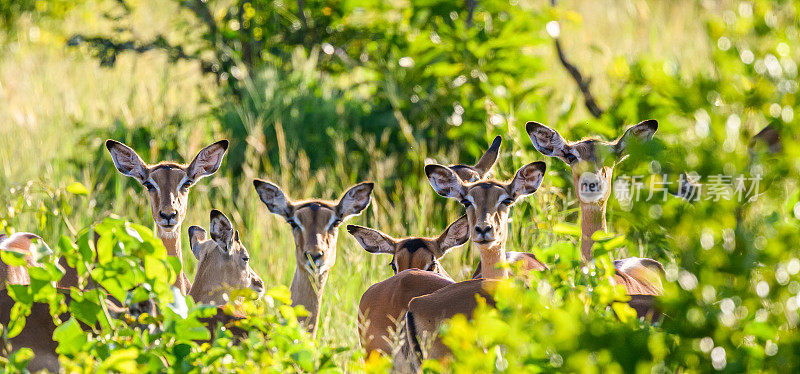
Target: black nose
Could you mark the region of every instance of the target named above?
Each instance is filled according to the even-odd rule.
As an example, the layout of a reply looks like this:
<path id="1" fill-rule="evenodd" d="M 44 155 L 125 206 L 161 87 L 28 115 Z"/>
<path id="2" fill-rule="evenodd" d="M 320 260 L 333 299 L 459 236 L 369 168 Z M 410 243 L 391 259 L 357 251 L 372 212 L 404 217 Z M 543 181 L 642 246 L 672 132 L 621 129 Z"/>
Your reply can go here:
<path id="1" fill-rule="evenodd" d="M 176 217 L 177 216 L 177 212 L 174 212 L 170 214 L 166 214 L 163 212 L 159 212 L 159 217 L 168 220 L 170 220 Z"/>
<path id="2" fill-rule="evenodd" d="M 477 226 L 476 225 L 474 229 L 477 234 L 481 234 L 485 235 L 489 233 L 492 229 L 493 228 L 491 225 L 483 228 Z"/>
<path id="3" fill-rule="evenodd" d="M 306 255 L 311 261 L 315 262 L 323 257 L 323 253 L 321 252 L 315 254 L 308 252 L 307 251 Z"/>

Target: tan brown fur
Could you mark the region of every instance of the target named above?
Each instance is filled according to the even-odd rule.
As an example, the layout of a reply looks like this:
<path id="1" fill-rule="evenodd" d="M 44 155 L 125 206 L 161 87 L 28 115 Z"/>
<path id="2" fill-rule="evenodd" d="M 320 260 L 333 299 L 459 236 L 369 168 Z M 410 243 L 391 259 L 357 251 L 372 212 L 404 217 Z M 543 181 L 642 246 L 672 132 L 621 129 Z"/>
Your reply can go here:
<path id="1" fill-rule="evenodd" d="M 471 317 L 478 304 L 478 296 L 490 305 L 494 305 L 492 294 L 498 280 L 488 279 L 474 279 L 445 286 L 429 294 L 417 297 L 410 301 L 405 321 L 408 326 L 407 345 L 412 357 L 412 368 L 420 359 L 441 359 L 451 355 L 450 349 L 439 339 L 438 332 L 443 322 L 459 314 Z"/>
<path id="2" fill-rule="evenodd" d="M 338 228 L 342 222 L 352 216 L 360 214 L 370 204 L 372 188 L 375 186 L 371 183 L 361 183 L 351 187 L 336 203 L 324 200 L 311 200 L 291 201 L 278 186 L 270 182 L 257 179 L 253 183 L 259 197 L 271 213 L 282 216 L 292 228 L 295 244 L 295 252 L 296 268 L 290 288 L 293 306 L 303 305 L 310 314 L 300 319 L 315 336 L 317 327 L 322 296 L 329 272 L 335 263 Z"/>
<path id="3" fill-rule="evenodd" d="M 181 226 L 186 214 L 188 203 L 188 195 L 191 188 L 198 180 L 215 173 L 219 168 L 228 148 L 228 140 L 219 141 L 201 150 L 189 165 L 172 162 L 162 162 L 152 165 L 146 164 L 133 149 L 119 142 L 109 139 L 106 144 L 115 166 L 120 173 L 135 179 L 145 187 L 148 192 L 152 216 L 158 228 L 158 234 L 166 248 L 168 255 L 177 257 L 182 262 L 181 242 L 180 238 Z M 188 294 L 192 284 L 182 270 L 175 282 L 176 287 L 180 289 L 183 294 Z"/>
<path id="4" fill-rule="evenodd" d="M 534 162 L 521 167 L 510 182 L 501 182 L 494 180 L 481 181 L 476 183 L 464 183 L 450 170 L 438 165 L 428 165 L 425 170 L 431 185 L 438 194 L 461 201 L 465 205 L 471 229 L 469 238 L 479 247 L 481 259 L 483 279 L 471 280 L 446 286 L 430 294 L 412 299 L 405 319 L 407 344 L 406 349 L 410 353 L 409 358 L 412 368 L 420 358 L 442 358 L 448 355 L 449 351 L 438 336 L 438 329 L 444 321 L 457 314 L 462 314 L 471 317 L 476 305 L 476 295 L 489 299 L 494 280 L 508 278 L 505 247 L 508 233 L 508 219 L 510 207 L 520 198 L 534 193 L 540 186 L 547 166 L 542 162 Z"/>
<path id="5" fill-rule="evenodd" d="M 353 235 L 362 247 L 370 253 L 383 253 L 392 255 L 391 265 L 396 275 L 373 285 L 362 295 L 359 305 L 359 319 L 358 328 L 362 346 L 368 354 L 377 351 L 387 354 L 396 354 L 392 348 L 398 346 L 392 344 L 399 331 L 399 323 L 403 318 L 409 301 L 414 297 L 426 294 L 454 282 L 438 262 L 450 249 L 465 244 L 469 237 L 469 223 L 465 215 L 449 225 L 439 237 L 433 238 L 416 237 L 396 239 L 375 229 L 352 225 L 347 226 L 348 232 Z"/>
<path id="6" fill-rule="evenodd" d="M 397 330 L 403 327 L 403 318 L 410 300 L 414 297 L 426 294 L 452 283 L 452 280 L 436 259 L 440 258 L 452 244 L 452 238 L 458 238 L 462 235 L 469 237 L 469 220 L 464 216 L 449 226 L 438 239 L 428 238 L 416 238 L 394 239 L 378 231 L 371 241 L 367 238 L 358 241 L 367 251 L 375 253 L 393 253 L 391 264 L 398 273 L 386 280 L 376 283 L 363 294 L 359 307 L 359 332 L 363 348 L 369 353 L 376 352 L 391 354 L 395 359 L 396 367 L 405 367 L 408 352 L 400 352 L 397 340 L 405 333 Z M 498 159 L 502 137 L 496 136 L 484 155 L 473 165 L 460 164 L 448 166 L 462 181 L 477 182 L 487 177 Z M 419 249 L 410 252 L 407 247 L 412 244 Z M 451 235 L 457 227 L 459 235 Z M 426 269 L 430 271 L 420 271 L 412 269 Z M 405 342 L 404 338 L 399 342 L 401 346 Z"/>
<path id="7" fill-rule="evenodd" d="M 526 129 L 536 149 L 542 154 L 558 158 L 570 165 L 577 194 L 580 201 L 581 215 L 581 252 L 583 260 L 587 262 L 592 259 L 593 234 L 598 231 L 607 231 L 606 208 L 611 189 L 611 183 L 614 166 L 625 157 L 626 147 L 633 141 L 649 141 L 658 128 L 657 120 L 648 120 L 631 127 L 616 142 L 606 142 L 594 139 L 588 139 L 572 143 L 566 142 L 558 132 L 544 125 L 534 122 L 527 122 Z M 614 283 L 624 286 L 629 295 L 659 296 L 664 292 L 660 279 L 663 272 L 663 266 L 655 260 L 644 258 L 631 258 L 615 261 Z M 580 192 L 585 186 L 581 186 L 581 175 L 585 173 L 592 173 L 605 182 L 606 190 L 596 201 L 585 201 Z M 639 315 L 652 314 L 653 302 L 649 308 L 641 306 L 643 298 L 637 298 Z"/>
<path id="8" fill-rule="evenodd" d="M 240 240 L 238 231 L 234 230 L 230 221 L 224 214 L 217 210 L 211 210 L 210 238 L 205 230 L 198 226 L 189 227 L 190 244 L 192 252 L 198 261 L 197 270 L 190 294 L 196 303 L 219 305 L 225 305 L 229 300 L 231 291 L 239 289 L 250 289 L 261 296 L 264 292 L 263 280 L 257 275 L 250 265 L 249 253 Z"/>
<path id="9" fill-rule="evenodd" d="M 31 251 L 32 239 L 40 239 L 37 235 L 30 233 L 16 233 L 8 237 L 4 237 L 0 242 L 0 251 L 10 251 L 23 254 L 28 267 L 39 266 Z M 22 266 L 11 266 L 5 263 L 0 260 L 0 290 L 5 289 L 7 284 L 18 285 L 26 285 L 30 284 L 30 279 L 26 267 Z"/>

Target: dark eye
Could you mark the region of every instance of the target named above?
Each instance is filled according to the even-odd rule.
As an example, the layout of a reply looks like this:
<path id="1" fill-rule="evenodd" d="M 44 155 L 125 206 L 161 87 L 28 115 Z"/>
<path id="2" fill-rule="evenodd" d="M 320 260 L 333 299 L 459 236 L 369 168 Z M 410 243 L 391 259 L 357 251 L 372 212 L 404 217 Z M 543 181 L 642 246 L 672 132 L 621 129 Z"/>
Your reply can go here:
<path id="1" fill-rule="evenodd" d="M 469 200 L 465 199 L 463 199 L 462 201 L 461 199 L 461 204 L 465 206 L 467 208 L 471 206 L 472 204 Z"/>
<path id="2" fill-rule="evenodd" d="M 574 163 L 577 159 L 573 154 L 566 154 L 566 158 L 568 163 L 570 164 Z"/>
<path id="3" fill-rule="evenodd" d="M 151 191 L 155 189 L 155 186 L 151 183 L 149 181 L 145 181 L 145 182 L 141 184 L 149 191 Z"/>
<path id="4" fill-rule="evenodd" d="M 246 263 L 248 263 L 250 259 L 250 258 L 246 256 L 241 259 Z"/>
<path id="5" fill-rule="evenodd" d="M 501 204 L 508 206 L 511 206 L 514 202 L 514 200 L 510 198 L 508 198 L 501 201 Z"/>
<path id="6" fill-rule="evenodd" d="M 191 187 L 192 185 L 192 181 L 187 181 L 181 186 L 183 189 L 187 189 Z"/>
<path id="7" fill-rule="evenodd" d="M 339 226 L 341 223 L 342 222 L 341 219 L 335 219 L 331 224 L 331 228 L 335 228 Z"/>
<path id="8" fill-rule="evenodd" d="M 299 225 L 293 220 L 287 220 L 287 222 L 291 227 L 293 229 L 299 229 Z"/>

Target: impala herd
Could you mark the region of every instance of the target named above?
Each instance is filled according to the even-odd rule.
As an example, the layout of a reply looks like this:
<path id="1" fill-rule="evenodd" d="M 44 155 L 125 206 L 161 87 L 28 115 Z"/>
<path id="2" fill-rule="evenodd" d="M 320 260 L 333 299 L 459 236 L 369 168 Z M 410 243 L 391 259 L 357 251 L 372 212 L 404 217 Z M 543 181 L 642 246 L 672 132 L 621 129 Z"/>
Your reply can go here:
<path id="1" fill-rule="evenodd" d="M 396 275 L 368 287 L 359 303 L 358 330 L 362 346 L 368 354 L 383 354 L 392 357 L 397 371 L 417 371 L 422 359 L 447 357 L 450 352 L 439 338 L 438 331 L 443 322 L 457 314 L 471 315 L 478 304 L 478 296 L 493 305 L 492 291 L 497 281 L 516 275 L 510 271 L 548 271 L 548 267 L 531 253 L 506 251 L 512 205 L 537 191 L 545 177 L 546 163 L 538 161 L 522 166 L 508 182 L 487 178 L 498 158 L 501 139 L 499 135 L 475 165 L 427 165 L 424 172 L 436 194 L 459 201 L 464 207 L 465 214 L 447 227 L 438 237 L 408 237 L 399 239 L 373 228 L 348 225 L 347 230 L 367 252 L 392 255 L 390 264 Z M 314 199 L 294 200 L 273 183 L 256 178 L 253 183 L 258 196 L 270 212 L 285 219 L 291 228 L 295 244 L 296 267 L 290 289 L 293 305 L 302 305 L 310 313 L 300 320 L 313 336 L 316 332 L 325 285 L 336 258 L 338 228 L 346 220 L 364 211 L 371 202 L 373 183 L 361 183 L 349 188 L 336 202 Z M 528 122 L 525 128 L 535 148 L 545 156 L 557 157 L 571 167 L 581 212 L 581 253 L 584 263 L 592 260 L 593 233 L 606 230 L 606 208 L 614 165 L 625 157 L 630 142 L 650 140 L 658 128 L 656 120 L 648 120 L 631 127 L 615 142 L 588 139 L 575 142 L 566 141 L 557 131 L 536 122 Z M 109 139 L 106 145 L 117 171 L 135 179 L 147 189 L 153 219 L 168 255 L 181 259 L 181 227 L 186 214 L 189 190 L 201 179 L 218 171 L 229 145 L 224 139 L 201 150 L 189 165 L 167 162 L 149 165 L 128 146 Z M 197 225 L 188 228 L 191 251 L 198 263 L 193 284 L 182 271 L 173 285 L 183 294 L 191 296 L 197 303 L 224 305 L 234 289 L 250 289 L 261 295 L 264 291 L 263 281 L 250 266 L 250 255 L 230 220 L 220 210 L 210 212 L 209 232 Z M 624 287 L 638 316 L 650 320 L 660 318 L 653 299 L 663 293 L 661 279 L 664 269 L 657 260 L 633 257 L 615 261 L 614 282 Z M 8 341 L 13 348 L 30 347 L 36 354 L 28 369 L 59 370 L 55 344 L 50 338 L 55 327 L 47 305 L 36 304 L 22 333 Z M 455 282 L 438 261 L 452 249 L 464 245 L 470 239 L 480 252 L 480 261 L 471 280 Z M 30 284 L 26 268 L 0 263 L 0 323 L 7 325 L 14 302 L 4 289 L 6 284 Z M 39 265 L 30 253 L 31 240 L 37 238 L 34 234 L 18 233 L 8 237 L 0 236 L 0 249 L 24 253 L 29 267 Z M 58 288 L 79 287 L 76 271 L 60 260 L 66 273 Z M 135 313 L 142 307 L 124 306 L 112 299 L 108 306 L 119 313 Z M 144 307 L 144 312 L 158 312 Z"/>

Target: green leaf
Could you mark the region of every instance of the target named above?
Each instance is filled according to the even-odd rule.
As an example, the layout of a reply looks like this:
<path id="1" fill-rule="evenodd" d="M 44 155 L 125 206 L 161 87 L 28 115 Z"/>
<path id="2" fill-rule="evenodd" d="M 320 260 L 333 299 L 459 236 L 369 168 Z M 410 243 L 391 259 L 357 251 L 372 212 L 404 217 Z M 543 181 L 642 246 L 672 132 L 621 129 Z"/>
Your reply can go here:
<path id="1" fill-rule="evenodd" d="M 194 318 L 190 318 L 183 320 L 177 320 L 175 326 L 176 335 L 180 337 L 183 340 L 207 340 L 211 338 L 210 332 L 203 323 Z"/>
<path id="2" fill-rule="evenodd" d="M 553 232 L 560 234 L 572 236 L 577 237 L 581 237 L 581 228 L 577 224 L 573 224 L 562 222 L 558 222 L 553 227 Z"/>
<path id="3" fill-rule="evenodd" d="M 7 334 L 9 338 L 13 338 L 21 333 L 26 324 L 26 318 L 30 313 L 30 304 L 25 304 L 21 302 L 16 302 L 13 306 L 11 310 L 9 324 L 7 327 L 8 331 Z"/>
<path id="4" fill-rule="evenodd" d="M 79 182 L 75 182 L 66 187 L 67 191 L 75 195 L 88 195 L 89 191 L 84 185 Z"/>
<path id="5" fill-rule="evenodd" d="M 94 325 L 102 315 L 102 306 L 98 303 L 100 299 L 99 290 L 84 291 L 82 292 L 73 288 L 71 291 L 72 300 L 69 305 L 69 308 L 72 313 L 72 316 L 89 325 Z"/>
<path id="6" fill-rule="evenodd" d="M 25 258 L 25 254 L 14 251 L 6 250 L 2 250 L 0 253 L 0 259 L 2 259 L 2 262 L 10 266 L 26 266 L 27 262 Z"/>
<path id="7" fill-rule="evenodd" d="M 29 361 L 34 357 L 34 353 L 31 349 L 26 347 L 22 347 L 12 353 L 8 360 L 13 363 L 14 367 L 20 371 L 24 371 Z"/>
<path id="8" fill-rule="evenodd" d="M 314 363 L 314 356 L 312 352 L 308 350 L 304 349 L 297 352 L 291 354 L 292 359 L 299 367 L 305 371 L 310 372 L 315 371 Z"/>
<path id="9" fill-rule="evenodd" d="M 105 360 L 103 362 L 98 369 L 99 372 L 108 371 L 126 373 L 135 373 L 137 368 L 137 359 L 140 352 L 134 348 L 128 348 L 126 349 L 117 349 L 112 352 L 110 356 Z"/>
<path id="10" fill-rule="evenodd" d="M 71 355 L 83 351 L 83 346 L 88 340 L 85 332 L 81 328 L 75 317 L 70 319 L 56 328 L 53 334 L 53 338 L 58 344 L 56 351 L 57 353 L 65 355 Z"/>

